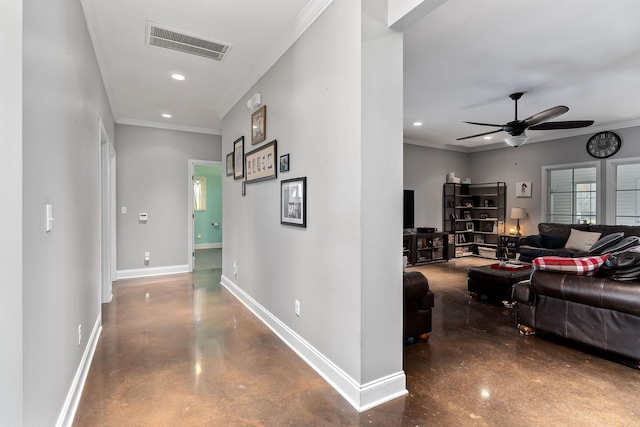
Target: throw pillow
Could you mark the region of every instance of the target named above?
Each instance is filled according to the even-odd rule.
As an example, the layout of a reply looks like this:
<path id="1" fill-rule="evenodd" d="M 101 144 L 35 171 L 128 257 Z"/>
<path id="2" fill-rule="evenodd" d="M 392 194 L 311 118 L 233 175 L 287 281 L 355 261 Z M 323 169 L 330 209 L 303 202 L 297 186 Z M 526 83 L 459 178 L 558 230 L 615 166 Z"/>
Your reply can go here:
<path id="1" fill-rule="evenodd" d="M 610 255 L 609 253 L 604 255 L 600 256 L 573 258 L 550 256 L 539 257 L 534 259 L 533 262 L 534 269 L 547 271 L 560 272 L 568 274 L 583 275 L 589 276 L 594 274 L 597 269 L 602 266 Z"/>
<path id="2" fill-rule="evenodd" d="M 601 233 L 589 232 L 582 231 L 574 229 L 571 229 L 571 233 L 565 245 L 565 249 L 569 249 L 579 251 L 589 251 L 594 244 L 600 237 Z"/>
<path id="3" fill-rule="evenodd" d="M 600 254 L 609 247 L 614 245 L 619 242 L 624 238 L 624 232 L 618 232 L 616 233 L 612 233 L 601 238 L 596 242 L 593 245 L 588 252 L 590 254 Z"/>
<path id="4" fill-rule="evenodd" d="M 563 237 L 558 235 L 545 234 L 541 234 L 542 239 L 543 243 L 542 247 L 549 249 L 556 249 L 563 248 L 565 244 L 565 241 Z"/>
<path id="5" fill-rule="evenodd" d="M 628 236 L 616 244 L 612 246 L 607 247 L 602 253 L 610 253 L 619 252 L 629 248 L 633 246 L 636 246 L 640 244 L 640 237 L 636 236 Z"/>

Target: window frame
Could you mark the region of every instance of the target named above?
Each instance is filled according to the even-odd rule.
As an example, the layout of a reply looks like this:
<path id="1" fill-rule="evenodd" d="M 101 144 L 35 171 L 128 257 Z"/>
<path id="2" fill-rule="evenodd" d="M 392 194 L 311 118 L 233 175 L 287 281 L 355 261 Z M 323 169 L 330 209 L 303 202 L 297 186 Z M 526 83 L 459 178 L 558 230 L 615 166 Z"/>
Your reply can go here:
<path id="1" fill-rule="evenodd" d="M 616 201 L 617 193 L 617 165 L 634 164 L 640 164 L 640 157 L 630 157 L 628 158 L 610 159 L 606 160 L 606 207 L 607 205 L 606 220 L 606 224 L 616 224 L 616 219 L 617 205 Z"/>
<path id="2" fill-rule="evenodd" d="M 542 166 L 542 186 L 541 211 L 540 218 L 544 218 L 544 222 L 549 222 L 548 207 L 549 187 L 548 177 L 550 171 L 559 170 L 589 168 L 596 167 L 596 223 L 601 224 L 604 217 L 602 189 L 601 162 L 599 161 L 587 161 L 589 162 L 584 162 L 546 166 Z"/>

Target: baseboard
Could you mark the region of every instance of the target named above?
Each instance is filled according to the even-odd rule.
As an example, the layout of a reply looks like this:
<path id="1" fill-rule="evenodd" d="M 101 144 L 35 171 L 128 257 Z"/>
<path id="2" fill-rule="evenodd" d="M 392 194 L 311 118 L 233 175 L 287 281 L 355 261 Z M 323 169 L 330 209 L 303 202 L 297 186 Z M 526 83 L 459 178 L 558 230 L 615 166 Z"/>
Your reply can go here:
<path id="1" fill-rule="evenodd" d="M 57 421 L 55 427 L 71 427 L 73 423 L 86 380 L 102 329 L 101 322 L 101 315 L 98 316 L 84 351 L 83 356 L 72 383 Z"/>
<path id="2" fill-rule="evenodd" d="M 194 249 L 205 249 L 222 248 L 222 243 L 202 243 L 200 244 L 196 244 L 194 245 Z"/>
<path id="3" fill-rule="evenodd" d="M 322 377 L 358 411 L 362 412 L 381 404 L 407 394 L 405 372 L 401 371 L 365 384 L 361 384 L 346 373 L 320 352 L 262 306 L 227 277 L 223 275 L 220 283 L 268 327 L 287 345 L 295 352 L 313 369 Z"/>
<path id="4" fill-rule="evenodd" d="M 117 272 L 117 280 L 124 279 L 156 276 L 190 272 L 189 265 L 188 264 L 184 265 L 179 265 L 159 267 L 153 267 L 137 269 L 119 270 Z"/>

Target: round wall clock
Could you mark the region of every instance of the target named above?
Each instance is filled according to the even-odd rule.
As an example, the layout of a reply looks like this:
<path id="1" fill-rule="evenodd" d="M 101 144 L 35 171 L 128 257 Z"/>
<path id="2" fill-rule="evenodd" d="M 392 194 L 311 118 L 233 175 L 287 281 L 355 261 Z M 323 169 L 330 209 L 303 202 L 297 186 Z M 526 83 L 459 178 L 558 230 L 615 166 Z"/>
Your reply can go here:
<path id="1" fill-rule="evenodd" d="M 587 152 L 593 157 L 601 159 L 610 157 L 617 153 L 621 146 L 621 138 L 616 133 L 607 131 L 597 133 L 591 137 L 589 139 L 586 145 Z"/>

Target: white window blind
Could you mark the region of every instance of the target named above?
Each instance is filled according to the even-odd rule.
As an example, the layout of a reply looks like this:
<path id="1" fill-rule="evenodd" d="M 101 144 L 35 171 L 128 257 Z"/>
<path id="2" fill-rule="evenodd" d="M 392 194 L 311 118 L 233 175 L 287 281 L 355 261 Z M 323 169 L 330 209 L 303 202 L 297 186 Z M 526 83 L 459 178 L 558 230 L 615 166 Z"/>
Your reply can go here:
<path id="1" fill-rule="evenodd" d="M 597 172 L 596 167 L 576 167 L 572 168 L 547 169 L 547 220 L 550 222 L 571 224 L 582 223 L 590 223 L 595 224 L 597 220 Z"/>
<path id="2" fill-rule="evenodd" d="M 622 225 L 636 225 L 640 224 L 640 163 L 630 163 L 628 164 L 620 164 L 616 165 L 615 210 L 615 223 Z"/>

